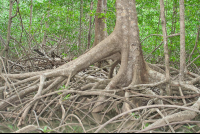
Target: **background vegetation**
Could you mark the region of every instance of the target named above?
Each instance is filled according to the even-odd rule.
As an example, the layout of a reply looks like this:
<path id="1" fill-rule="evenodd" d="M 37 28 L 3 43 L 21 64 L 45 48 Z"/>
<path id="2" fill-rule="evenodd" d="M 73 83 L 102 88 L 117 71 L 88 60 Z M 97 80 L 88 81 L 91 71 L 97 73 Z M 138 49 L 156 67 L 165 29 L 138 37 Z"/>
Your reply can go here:
<path id="1" fill-rule="evenodd" d="M 46 45 L 52 48 L 56 46 L 58 40 L 64 40 L 64 43 L 60 47 L 65 49 L 59 49 L 56 54 L 65 56 L 70 55 L 77 56 L 83 53 L 87 49 L 89 22 L 89 17 L 92 16 L 91 45 L 94 40 L 94 30 L 95 26 L 94 23 L 97 1 L 95 0 L 93 5 L 93 9 L 90 11 L 90 6 L 91 0 L 83 0 L 83 15 L 81 19 L 82 24 L 81 45 L 78 49 L 78 41 L 80 25 L 80 8 L 81 4 L 80 0 L 42 0 L 33 0 L 32 4 L 30 0 L 20 0 L 19 5 L 20 14 L 19 14 L 12 20 L 11 35 L 13 37 L 21 43 L 19 44 L 11 39 L 9 52 L 10 58 L 18 57 L 16 59 L 25 55 L 25 50 L 29 49 L 29 34 L 34 37 L 32 42 L 31 40 L 31 49 L 41 43 L 42 43 L 44 32 L 46 32 L 48 41 Z M 154 34 L 162 34 L 162 29 L 160 17 L 160 9 L 159 1 L 151 0 L 137 0 L 138 22 L 139 23 L 140 35 L 141 40 L 142 40 L 149 35 Z M 195 45 L 196 35 L 200 21 L 200 0 L 187 0 L 185 2 L 186 48 L 188 57 Z M 180 32 L 179 15 L 179 2 L 176 0 L 166 0 L 165 3 L 168 35 L 171 34 Z M 0 35 L 2 38 L 0 48 L 2 50 L 4 46 L 2 41 L 6 42 L 7 29 L 9 13 L 9 0 L 0 0 Z M 177 36 L 169 39 L 170 58 L 171 66 L 178 68 L 179 64 L 180 38 L 181 37 Z M 116 19 L 115 15 L 115 0 L 108 0 L 108 7 L 106 15 L 107 21 L 107 31 L 109 35 L 114 29 Z M 144 55 L 147 56 L 163 41 L 162 36 L 151 36 L 142 43 Z M 152 54 L 148 59 L 151 63 L 163 63 L 164 59 L 163 44 L 161 47 Z M 198 46 L 191 58 L 191 61 L 198 56 L 200 46 L 198 42 Z M 30 26 L 30 5 L 33 4 L 33 14 L 32 23 Z M 13 16 L 17 8 L 17 4 L 15 3 L 13 7 Z M 200 60 L 196 60 L 195 63 L 198 67 L 200 64 Z M 20 18 L 20 17 L 22 18 L 22 23 Z M 23 30 L 21 26 L 21 25 L 23 25 Z"/>

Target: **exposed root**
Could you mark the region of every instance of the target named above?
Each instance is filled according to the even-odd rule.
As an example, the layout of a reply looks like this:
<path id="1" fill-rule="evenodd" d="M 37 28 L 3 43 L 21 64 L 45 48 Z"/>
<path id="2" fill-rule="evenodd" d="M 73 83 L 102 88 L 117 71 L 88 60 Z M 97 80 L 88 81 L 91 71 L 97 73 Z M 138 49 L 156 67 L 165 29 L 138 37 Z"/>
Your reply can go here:
<path id="1" fill-rule="evenodd" d="M 39 128 L 39 127 L 33 125 L 29 125 L 27 126 L 22 128 L 14 132 L 15 133 L 29 133 L 33 131 L 40 130 L 41 131 Z"/>
<path id="2" fill-rule="evenodd" d="M 40 85 L 37 93 L 34 97 L 33 99 L 35 99 L 39 97 L 40 95 L 41 97 L 42 90 L 44 86 L 44 82 L 46 78 L 44 77 L 46 76 L 42 75 L 40 77 Z M 22 125 L 22 121 L 25 120 L 26 117 L 29 111 L 33 104 L 33 102 L 31 106 L 31 104 L 28 104 L 24 107 L 28 107 L 24 110 L 24 114 L 23 112 L 21 119 L 19 121 L 18 126 L 21 126 Z"/>
<path id="3" fill-rule="evenodd" d="M 61 132 L 65 132 L 67 131 L 63 128 L 67 126 L 71 129 L 71 132 L 75 131 L 72 126 L 79 126 L 82 132 L 111 132 L 107 126 L 118 121 L 118 126 L 115 126 L 112 132 L 139 132 L 140 129 L 144 132 L 154 129 L 158 126 L 165 125 L 167 124 L 169 127 L 168 131 L 173 132 L 177 132 L 177 129 L 170 123 L 175 122 L 183 122 L 187 120 L 193 120 L 197 115 L 200 106 L 199 93 L 199 87 L 193 84 L 199 84 L 199 75 L 186 75 L 188 81 L 180 83 L 175 79 L 169 84 L 173 90 L 173 96 L 164 96 L 166 93 L 166 81 L 162 66 L 153 65 L 147 66 L 147 71 L 148 81 L 145 83 L 142 82 L 142 77 L 138 77 L 137 66 L 134 67 L 135 71 L 133 74 L 136 74 L 129 85 L 125 86 L 120 86 L 121 78 L 127 73 L 119 73 L 112 78 L 112 73 L 105 72 L 103 68 L 113 71 L 119 62 L 118 60 L 114 63 L 101 68 L 93 67 L 92 66 L 76 74 L 77 70 L 60 73 L 65 70 L 65 64 L 55 71 L 64 75 L 62 75 L 43 71 L 39 73 L 30 73 L 29 78 L 26 73 L 18 78 L 19 74 L 3 74 L 3 78 L 8 78 L 11 80 L 7 80 L 7 85 L 0 87 L 0 90 L 8 89 L 8 93 L 5 99 L 0 102 L 0 110 L 5 112 L 0 112 L 0 117 L 5 120 L 9 117 L 15 119 L 15 123 L 17 120 L 19 126 L 28 123 L 39 124 L 39 121 L 43 121 L 48 122 L 52 120 L 57 120 L 61 123 L 56 128 L 52 128 L 52 131 Z M 88 129 L 85 125 L 88 125 L 88 118 L 97 126 Z M 172 69 L 172 77 L 178 74 L 177 69 Z M 110 113 L 117 115 L 112 119 L 106 115 Z M 76 119 L 78 123 L 68 123 L 72 119 Z M 78 61 L 68 64 L 71 67 L 78 63 Z M 94 112 L 101 112 L 102 116 L 97 116 Z M 153 123 L 147 127 L 147 123 Z M 17 89 L 18 95 L 14 89 Z M 56 111 L 61 111 L 60 114 Z M 70 114 L 74 116 L 69 117 Z M 125 70 L 121 72 L 127 72 Z M 192 105 L 191 100 L 194 104 Z M 181 111 L 182 109 L 186 111 Z"/>
<path id="4" fill-rule="evenodd" d="M 148 129 L 150 129 L 154 127 L 159 125 L 163 125 L 166 124 L 166 120 L 171 123 L 171 122 L 175 122 L 180 121 L 178 122 L 189 120 L 191 120 L 195 118 L 197 114 L 197 112 L 188 110 L 184 111 L 183 111 L 170 115 L 167 116 L 162 119 L 159 120 L 149 126 L 142 131 L 144 131 Z M 192 106 L 190 108 L 198 111 L 200 106 L 200 98 L 199 98 L 196 103 Z"/>

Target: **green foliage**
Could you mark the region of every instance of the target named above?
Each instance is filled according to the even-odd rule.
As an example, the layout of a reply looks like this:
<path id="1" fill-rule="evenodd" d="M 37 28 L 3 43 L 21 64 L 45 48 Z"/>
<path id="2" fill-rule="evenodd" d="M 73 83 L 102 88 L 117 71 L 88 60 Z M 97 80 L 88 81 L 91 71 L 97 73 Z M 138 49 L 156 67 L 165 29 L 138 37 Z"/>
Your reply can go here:
<path id="1" fill-rule="evenodd" d="M 66 53 L 62 53 L 63 58 L 64 57 L 67 57 L 68 54 Z"/>
<path id="2" fill-rule="evenodd" d="M 191 129 L 197 126 L 198 125 L 187 125 L 189 126 L 184 126 L 185 128 L 190 129 Z"/>
<path id="3" fill-rule="evenodd" d="M 65 85 L 61 86 L 58 90 L 59 91 L 64 90 L 68 90 L 70 88 L 68 87 L 67 87 Z M 67 100 L 71 95 L 72 94 L 67 94 L 63 99 L 63 100 Z M 62 94 L 63 93 L 58 93 L 58 95 Z"/>
<path id="4" fill-rule="evenodd" d="M 77 57 L 74 57 L 73 60 L 77 59 Z"/>
<path id="5" fill-rule="evenodd" d="M 17 126 L 12 124 L 8 124 L 7 127 L 11 129 L 13 131 L 14 131 L 18 130 Z"/>
<path id="6" fill-rule="evenodd" d="M 65 90 L 66 90 L 70 87 L 65 87 L 65 85 L 61 86 L 60 87 L 58 90 L 58 91 Z M 62 93 L 57 93 L 60 95 Z"/>
<path id="7" fill-rule="evenodd" d="M 13 125 L 9 124 L 8 123 L 8 127 L 11 129 L 13 129 Z"/>
<path id="8" fill-rule="evenodd" d="M 159 19 L 160 13 L 160 5 L 159 1 L 136 0 L 137 5 L 136 6 L 138 14 L 138 23 L 140 31 L 140 35 L 141 39 L 142 39 L 152 34 L 162 34 L 162 27 L 160 17 Z M 185 1 L 185 15 L 186 45 L 186 49 L 187 59 L 189 54 L 192 50 L 195 44 L 196 35 L 198 27 L 200 24 L 200 11 L 198 6 L 196 6 L 200 4 L 200 1 L 196 0 L 192 1 Z M 169 0 L 165 1 L 165 5 L 167 25 L 167 34 L 169 35 L 175 33 L 180 33 L 179 10 L 179 1 Z M 174 37 L 168 38 L 168 47 L 170 54 L 170 61 L 172 64 L 175 63 L 179 63 L 180 41 L 180 36 L 176 36 Z M 152 36 L 151 36 L 142 43 L 142 48 L 145 56 L 151 53 L 162 41 L 162 37 Z M 158 58 L 159 59 L 163 59 L 160 61 L 164 61 L 164 49 L 162 44 L 162 47 L 161 47 L 154 52 L 153 55 L 148 61 L 152 63 L 157 63 Z M 198 52 L 196 49 L 191 60 L 192 60 L 198 56 Z M 198 59 L 197 61 L 196 59 L 195 64 L 200 65 Z M 174 5 L 176 7 L 175 12 L 173 11 Z"/>
<path id="9" fill-rule="evenodd" d="M 72 94 L 69 94 L 63 98 L 63 100 L 67 100 L 70 96 Z"/>
<path id="10" fill-rule="evenodd" d="M 136 113 L 131 113 L 131 114 L 134 118 L 139 119 L 139 115 L 135 114 Z"/>
<path id="11" fill-rule="evenodd" d="M 149 123 L 146 123 L 144 127 L 143 128 L 143 129 L 149 126 Z"/>
<path id="12" fill-rule="evenodd" d="M 61 86 L 59 90 L 68 89 L 68 87 L 64 87 L 66 86 L 64 85 L 62 86 Z"/>
<path id="13" fill-rule="evenodd" d="M 49 127 L 45 126 L 44 127 L 42 130 L 43 133 L 48 133 L 54 131 L 52 130 L 47 128 Z"/>
<path id="14" fill-rule="evenodd" d="M 184 125 L 183 127 L 187 128 L 186 133 L 193 133 L 192 130 L 192 128 L 197 127 L 197 125 Z"/>
<path id="15" fill-rule="evenodd" d="M 84 0 L 83 4 L 82 29 L 82 35 L 81 42 L 82 46 L 78 46 L 79 29 L 80 21 L 80 0 L 43 0 L 34 0 L 32 4 L 30 0 L 19 0 L 19 9 L 20 13 L 12 20 L 11 35 L 22 44 L 18 45 L 15 41 L 11 40 L 10 45 L 10 51 L 13 56 L 24 56 L 29 47 L 28 34 L 34 36 L 34 40 L 31 44 L 31 47 L 41 44 L 45 31 L 47 34 L 48 39 L 58 37 L 56 38 L 66 39 L 65 45 L 61 47 L 65 47 L 68 49 L 61 49 L 59 54 L 65 57 L 69 56 L 71 52 L 75 55 L 80 54 L 79 50 L 83 49 L 83 53 L 86 48 L 88 41 L 89 17 L 90 15 L 92 18 L 92 25 L 94 22 L 95 15 L 101 18 L 106 17 L 107 28 L 103 31 L 107 31 L 109 35 L 113 32 L 116 21 L 116 10 L 115 6 L 116 0 L 111 0 L 107 1 L 107 10 L 106 14 L 102 13 L 96 14 L 97 3 L 99 1 L 94 1 L 93 8 L 91 11 L 90 4 L 91 0 Z M 159 1 L 136 0 L 136 7 L 138 15 L 138 22 L 140 33 L 140 38 L 143 39 L 149 35 L 154 34 L 162 34 L 162 28 L 160 18 L 160 5 Z M 194 0 L 190 1 L 185 1 L 185 17 L 186 39 L 186 47 L 187 57 L 192 50 L 195 44 L 197 29 L 200 24 L 200 12 L 199 8 L 200 2 L 199 0 Z M 167 25 L 167 34 L 180 33 L 179 12 L 179 1 L 169 0 L 165 1 L 165 5 Z M 0 35 L 6 42 L 9 11 L 9 0 L 0 0 Z M 170 55 L 170 63 L 179 63 L 180 41 L 180 37 L 176 36 L 168 39 L 168 43 Z M 150 54 L 163 40 L 162 37 L 151 36 L 142 43 L 142 48 L 145 56 Z M 164 60 L 164 51 L 163 45 L 153 53 L 153 56 L 148 59 L 149 62 L 156 63 Z M 33 4 L 33 14 L 32 23 L 30 26 L 30 5 Z M 52 47 L 58 43 L 52 40 L 48 40 L 47 45 Z M 195 59 L 199 55 L 198 50 L 195 50 L 191 60 Z M 90 34 L 92 35 L 91 45 L 94 40 L 94 25 Z M 13 6 L 13 10 L 12 15 L 14 15 L 17 8 L 16 1 Z M 200 65 L 200 61 L 196 59 L 195 64 Z M 2 45 L 0 40 L 0 49 L 3 49 Z M 198 49 L 200 48 L 199 41 L 198 43 Z M 16 55 L 16 50 L 18 51 L 18 55 Z M 23 31 L 22 28 L 22 23 L 23 25 Z"/>

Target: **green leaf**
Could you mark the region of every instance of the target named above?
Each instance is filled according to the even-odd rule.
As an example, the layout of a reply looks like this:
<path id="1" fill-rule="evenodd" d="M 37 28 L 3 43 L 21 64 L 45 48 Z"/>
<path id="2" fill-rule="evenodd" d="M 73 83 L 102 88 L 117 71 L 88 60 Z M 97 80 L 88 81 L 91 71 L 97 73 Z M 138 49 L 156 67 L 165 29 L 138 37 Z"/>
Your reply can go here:
<path id="1" fill-rule="evenodd" d="M 149 123 L 146 123 L 144 127 L 143 128 L 143 129 L 149 126 Z"/>
<path id="2" fill-rule="evenodd" d="M 74 57 L 73 60 L 77 59 L 77 57 Z"/>
<path id="3" fill-rule="evenodd" d="M 47 131 L 47 126 L 45 126 L 43 130 L 43 131 Z"/>
<path id="4" fill-rule="evenodd" d="M 48 128 L 49 127 L 45 126 L 44 129 L 41 130 L 45 133 L 47 133 L 52 131 L 54 130 L 48 130 Z"/>
<path id="5" fill-rule="evenodd" d="M 192 125 L 188 126 L 183 126 L 189 129 L 193 129 L 191 128 L 198 126 L 196 125 Z"/>
<path id="6" fill-rule="evenodd" d="M 135 117 L 137 119 L 139 119 L 139 115 L 135 115 L 135 113 L 131 113 L 131 115 Z"/>
<path id="7" fill-rule="evenodd" d="M 63 100 L 67 100 L 70 96 L 72 94 L 68 94 Z"/>
<path id="8" fill-rule="evenodd" d="M 9 124 L 8 123 L 8 127 L 11 129 L 13 129 L 13 125 Z"/>

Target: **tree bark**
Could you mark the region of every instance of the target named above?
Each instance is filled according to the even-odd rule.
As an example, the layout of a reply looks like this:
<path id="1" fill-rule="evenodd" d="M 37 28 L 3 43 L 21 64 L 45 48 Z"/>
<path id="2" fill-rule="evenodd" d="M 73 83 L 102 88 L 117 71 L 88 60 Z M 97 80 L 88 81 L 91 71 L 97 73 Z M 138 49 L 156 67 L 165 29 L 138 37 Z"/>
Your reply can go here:
<path id="1" fill-rule="evenodd" d="M 43 39 L 41 46 L 41 51 L 44 55 L 45 54 L 46 57 L 46 52 L 44 51 L 45 49 L 44 48 L 46 44 L 47 40 L 47 33 L 45 29 Z M 45 26 L 47 30 L 49 27 L 48 21 L 45 21 Z M 47 19 L 49 19 L 50 14 L 48 9 L 47 14 Z M 51 4 L 51 0 L 49 0 L 49 4 Z"/>
<path id="2" fill-rule="evenodd" d="M 11 31 L 12 17 L 12 10 L 14 2 L 11 0 L 10 0 L 9 15 L 8 27 L 7 34 L 7 41 L 5 49 L 5 65 L 6 69 L 7 67 L 8 63 L 7 65 L 8 55 L 10 40 Z"/>
<path id="3" fill-rule="evenodd" d="M 145 64 L 142 51 L 139 36 L 139 32 L 137 16 L 135 1 L 136 0 L 117 0 L 116 3 L 117 14 L 116 25 L 113 33 L 117 36 L 118 43 L 118 48 L 120 48 L 121 58 L 121 65 L 118 73 L 111 81 L 104 90 L 109 90 L 115 88 L 116 86 L 123 87 L 127 86 L 132 85 L 144 83 L 148 83 L 148 74 L 146 64 Z M 101 111 L 104 107 L 103 106 L 94 108 L 93 112 L 97 112 Z M 125 110 L 129 109 L 129 105 L 125 102 L 123 108 Z M 105 100 L 105 97 L 101 96 L 100 98 L 99 96 L 99 101 Z M 126 92 L 125 97 L 126 97 L 130 96 L 128 92 Z M 95 106 L 99 105 L 101 103 L 97 103 Z"/>
<path id="4" fill-rule="evenodd" d="M 32 19 L 33 5 L 33 0 L 31 0 L 30 11 L 30 16 L 29 29 L 29 48 L 31 51 L 32 38 L 31 34 L 32 24 Z"/>
<path id="5" fill-rule="evenodd" d="M 96 12 L 95 19 L 95 37 L 93 45 L 93 47 L 97 45 L 99 43 L 106 38 L 107 38 L 108 34 L 107 33 L 106 16 L 105 18 L 107 7 L 107 0 L 98 0 Z M 94 64 L 96 65 L 94 66 L 101 67 L 102 63 L 106 61 L 101 61 Z"/>
<path id="6" fill-rule="evenodd" d="M 94 41 L 93 46 L 95 46 L 103 40 L 108 36 L 106 28 L 107 28 L 106 22 L 106 18 L 105 16 L 107 8 L 107 0 L 98 0 L 96 13 L 95 18 L 95 37 Z"/>
<path id="7" fill-rule="evenodd" d="M 185 51 L 185 22 L 184 9 L 185 11 L 184 4 L 184 0 L 180 0 L 180 81 L 183 81 L 184 79 L 184 72 L 186 68 L 186 64 Z"/>
<path id="8" fill-rule="evenodd" d="M 7 68 L 8 62 L 7 63 L 8 58 L 8 54 L 10 41 L 11 31 L 12 17 L 13 19 L 16 15 L 16 13 L 13 17 L 12 14 L 12 10 L 14 2 L 11 0 L 10 0 L 9 15 L 8 25 L 7 36 L 7 41 L 4 48 L 0 53 L 0 59 L 3 55 L 5 51 L 5 68 L 7 69 L 8 67 Z M 0 76 L 2 73 L 3 67 L 2 63 L 3 61 L 4 60 L 0 61 Z M 3 96 L 3 91 L 0 91 L 0 99 L 1 99 L 5 98 Z M 8 71 L 9 74 L 9 70 L 6 71 Z M 16 12 L 17 14 L 17 11 Z"/>
<path id="9" fill-rule="evenodd" d="M 88 38 L 88 42 L 87 49 L 91 48 L 90 47 L 91 41 L 91 31 L 92 21 L 92 17 L 90 12 L 89 23 L 89 29 Z M 93 1 L 91 0 L 90 9 L 92 13 L 93 5 Z"/>
<path id="10" fill-rule="evenodd" d="M 79 34 L 78 46 L 77 48 L 78 54 L 81 46 L 81 39 L 82 27 L 82 23 L 83 9 L 83 0 L 81 0 L 80 3 L 80 21 Z"/>
<path id="11" fill-rule="evenodd" d="M 166 79 L 168 83 L 167 87 L 166 88 L 167 93 L 170 97 L 171 94 L 171 91 L 169 83 L 170 83 L 170 76 L 169 63 L 169 59 L 168 44 L 167 37 L 166 22 L 165 16 L 164 1 L 162 0 L 160 0 L 160 7 L 161 15 L 162 25 L 163 37 L 164 45 L 165 61 L 165 65 Z"/>
<path id="12" fill-rule="evenodd" d="M 177 9 L 177 1 L 173 1 L 173 12 L 171 20 L 172 20 L 171 32 L 171 36 L 173 34 L 175 34 L 176 27 L 176 23 Z M 173 45 L 174 42 L 173 39 L 171 39 L 169 40 L 171 45 Z M 169 49 L 169 55 L 170 57 L 172 52 L 170 48 Z"/>

